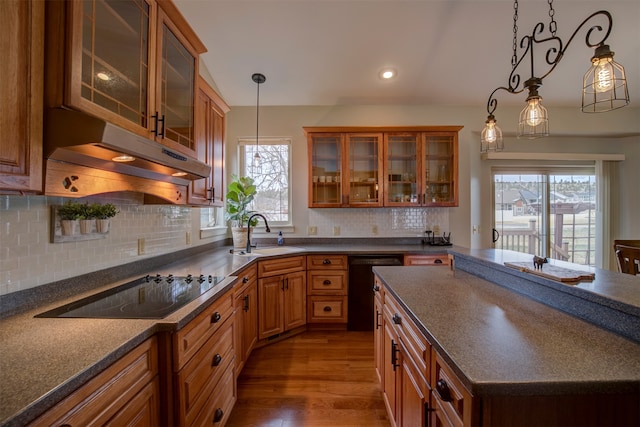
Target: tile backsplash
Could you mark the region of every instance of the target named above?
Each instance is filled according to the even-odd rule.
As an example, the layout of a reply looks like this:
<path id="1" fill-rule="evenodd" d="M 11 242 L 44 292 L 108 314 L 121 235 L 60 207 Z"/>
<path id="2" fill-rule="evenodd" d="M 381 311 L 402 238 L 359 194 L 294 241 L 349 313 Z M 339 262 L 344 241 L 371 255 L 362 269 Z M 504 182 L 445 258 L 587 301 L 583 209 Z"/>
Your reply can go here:
<path id="1" fill-rule="evenodd" d="M 182 206 L 160 205 L 143 205 L 141 193 L 116 193 L 107 199 L 99 197 L 83 198 L 82 202 L 109 202 L 115 204 L 121 212 L 111 219 L 111 231 L 105 239 L 58 243 L 50 243 L 50 206 L 63 204 L 67 199 L 57 197 L 35 196 L 0 196 L 0 295 L 21 290 L 142 259 L 183 249 L 188 246 L 186 236 L 192 229 L 192 221 L 199 221 L 199 215 L 192 219 L 192 208 Z M 144 254 L 139 255 L 138 239 L 144 239 Z"/>

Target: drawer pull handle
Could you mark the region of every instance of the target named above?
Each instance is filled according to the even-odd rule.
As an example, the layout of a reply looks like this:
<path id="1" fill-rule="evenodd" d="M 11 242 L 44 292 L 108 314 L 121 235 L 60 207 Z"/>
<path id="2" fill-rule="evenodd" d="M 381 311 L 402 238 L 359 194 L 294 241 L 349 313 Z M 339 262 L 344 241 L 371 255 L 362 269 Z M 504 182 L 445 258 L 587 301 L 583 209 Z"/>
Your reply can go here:
<path id="1" fill-rule="evenodd" d="M 454 401 L 447 383 L 442 379 L 441 379 L 437 381 L 435 390 L 438 397 L 438 398 L 444 402 L 450 402 Z"/>
<path id="2" fill-rule="evenodd" d="M 249 281 L 249 280 L 248 276 L 244 276 L 242 280 L 242 283 L 245 284 Z"/>
<path id="3" fill-rule="evenodd" d="M 398 362 L 397 354 L 398 350 L 398 344 L 393 340 L 391 340 L 391 363 L 393 367 L 394 372 L 399 365 Z"/>
<path id="4" fill-rule="evenodd" d="M 248 311 L 249 309 L 249 295 L 245 295 L 243 299 L 244 299 L 244 304 L 243 309 L 244 311 Z"/>
<path id="5" fill-rule="evenodd" d="M 398 324 L 398 325 L 402 323 L 402 319 L 400 315 L 397 313 L 395 313 L 392 317 L 394 324 Z"/>
<path id="6" fill-rule="evenodd" d="M 332 310 L 333 309 L 329 306 L 325 306 L 323 309 L 324 312 L 331 312 Z"/>
<path id="7" fill-rule="evenodd" d="M 223 419 L 224 415 L 224 413 L 222 409 L 221 408 L 217 408 L 214 414 L 213 423 L 217 423 L 221 421 Z"/>
<path id="8" fill-rule="evenodd" d="M 434 262 L 436 264 L 441 264 L 444 262 L 440 259 L 435 259 Z"/>
<path id="9" fill-rule="evenodd" d="M 217 323 L 221 318 L 222 317 L 220 313 L 216 311 L 211 317 L 211 323 Z"/>
<path id="10" fill-rule="evenodd" d="M 329 259 L 324 259 L 322 262 L 323 265 L 329 265 L 331 264 L 331 260 Z"/>
<path id="11" fill-rule="evenodd" d="M 330 282 L 332 281 L 327 279 L 323 281 L 323 285 L 331 285 L 332 282 Z"/>
<path id="12" fill-rule="evenodd" d="M 376 317 L 375 322 L 376 330 L 380 328 L 381 326 L 380 321 L 379 323 L 380 316 L 381 318 L 382 313 L 376 310 Z"/>
<path id="13" fill-rule="evenodd" d="M 373 292 L 378 292 L 380 291 L 380 287 L 378 285 L 374 285 L 373 288 Z"/>
<path id="14" fill-rule="evenodd" d="M 222 360 L 222 356 L 220 354 L 216 354 L 213 358 L 212 362 L 212 366 L 214 367 L 219 366 Z"/>

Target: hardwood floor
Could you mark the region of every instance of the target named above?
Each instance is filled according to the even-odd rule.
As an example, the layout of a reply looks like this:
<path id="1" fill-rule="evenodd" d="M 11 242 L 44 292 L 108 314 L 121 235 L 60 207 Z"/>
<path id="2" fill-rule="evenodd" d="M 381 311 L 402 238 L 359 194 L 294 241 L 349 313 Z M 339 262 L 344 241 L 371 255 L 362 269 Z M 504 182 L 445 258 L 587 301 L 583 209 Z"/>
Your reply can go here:
<path id="1" fill-rule="evenodd" d="M 248 427 L 252 426 L 269 427 L 312 427 L 329 426 L 336 427 L 349 426 L 390 427 L 374 367 L 373 332 L 339 331 L 309 331 L 288 339 L 254 350 L 238 379 L 238 399 L 229 419 L 227 427 Z"/>

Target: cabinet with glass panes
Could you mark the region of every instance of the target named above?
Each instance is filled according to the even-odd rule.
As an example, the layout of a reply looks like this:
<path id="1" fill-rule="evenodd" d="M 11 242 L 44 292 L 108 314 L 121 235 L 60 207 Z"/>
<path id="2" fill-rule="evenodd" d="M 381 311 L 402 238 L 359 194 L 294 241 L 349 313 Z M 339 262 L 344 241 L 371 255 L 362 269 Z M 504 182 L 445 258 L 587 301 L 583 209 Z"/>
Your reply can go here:
<path id="1" fill-rule="evenodd" d="M 66 105 L 103 119 L 188 155 L 195 155 L 194 111 L 199 55 L 207 50 L 170 0 L 75 0 L 64 2 L 47 2 L 47 21 L 54 24 L 47 26 L 47 43 L 50 60 L 48 69 L 57 77 L 48 80 L 46 104 L 49 108 Z M 60 26 L 58 22 L 65 22 L 67 26 Z"/>
<path id="2" fill-rule="evenodd" d="M 458 205 L 458 132 L 462 126 L 415 126 L 411 127 L 340 127 L 304 128 L 308 138 L 310 175 L 309 186 L 309 207 L 392 207 L 396 206 L 441 207 Z"/>

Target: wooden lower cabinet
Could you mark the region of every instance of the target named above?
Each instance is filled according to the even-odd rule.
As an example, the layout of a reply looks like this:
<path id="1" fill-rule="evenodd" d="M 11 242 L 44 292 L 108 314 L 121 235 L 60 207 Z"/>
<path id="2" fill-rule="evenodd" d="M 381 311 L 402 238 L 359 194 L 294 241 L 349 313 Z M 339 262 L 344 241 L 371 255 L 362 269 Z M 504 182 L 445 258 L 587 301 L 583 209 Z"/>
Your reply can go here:
<path id="1" fill-rule="evenodd" d="M 131 425 L 153 427 L 160 425 L 159 405 L 158 352 L 156 336 L 144 342 L 36 419 L 30 426 L 78 426 L 97 425 L 120 426 Z"/>
<path id="2" fill-rule="evenodd" d="M 265 339 L 282 333 L 306 324 L 306 281 L 305 256 L 296 256 L 259 261 L 258 266 L 258 339 Z"/>
<path id="3" fill-rule="evenodd" d="M 447 254 L 420 255 L 416 254 L 408 254 L 404 256 L 404 266 L 447 266 L 451 265 L 452 261 L 451 257 Z"/>
<path id="4" fill-rule="evenodd" d="M 175 412 L 173 425 L 183 427 L 208 426 L 224 426 L 236 401 L 235 372 L 235 316 L 233 308 L 234 298 L 233 290 L 229 290 L 206 309 L 173 335 L 173 389 Z"/>
<path id="5" fill-rule="evenodd" d="M 347 256 L 339 255 L 308 255 L 307 260 L 307 323 L 316 325 L 329 324 L 338 326 L 342 325 L 346 326 L 348 318 L 348 273 Z"/>
<path id="6" fill-rule="evenodd" d="M 256 344 L 258 339 L 258 312 L 257 267 L 254 265 L 243 270 L 238 275 L 240 282 L 234 290 L 235 328 L 235 339 L 234 344 L 236 355 L 236 376 L 239 375 L 245 363 Z"/>

